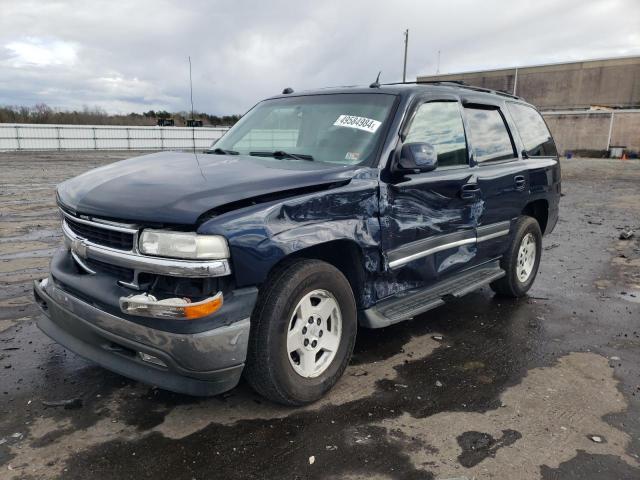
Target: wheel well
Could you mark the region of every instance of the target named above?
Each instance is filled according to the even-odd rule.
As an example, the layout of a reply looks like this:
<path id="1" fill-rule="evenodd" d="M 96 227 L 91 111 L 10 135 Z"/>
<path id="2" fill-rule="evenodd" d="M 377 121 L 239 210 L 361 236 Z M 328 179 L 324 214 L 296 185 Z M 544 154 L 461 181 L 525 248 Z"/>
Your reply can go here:
<path id="1" fill-rule="evenodd" d="M 332 265 L 342 272 L 350 283 L 358 307 L 362 306 L 362 294 L 365 277 L 364 269 L 363 254 L 362 250 L 358 244 L 349 240 L 335 240 L 316 245 L 299 250 L 287 256 L 272 268 L 272 272 L 278 269 L 296 259 L 315 259 L 324 261 Z"/>
<path id="2" fill-rule="evenodd" d="M 548 209 L 549 211 L 548 201 L 543 199 L 539 199 L 531 202 L 526 205 L 521 214 L 532 217 L 536 219 L 540 227 L 542 233 L 544 234 L 546 230 L 548 219 Z"/>

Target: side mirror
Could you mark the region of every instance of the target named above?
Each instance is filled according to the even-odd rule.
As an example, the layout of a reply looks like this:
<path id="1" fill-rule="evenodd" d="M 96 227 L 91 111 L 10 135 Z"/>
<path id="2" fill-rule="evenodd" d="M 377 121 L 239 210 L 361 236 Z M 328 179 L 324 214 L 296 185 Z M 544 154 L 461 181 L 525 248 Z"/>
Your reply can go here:
<path id="1" fill-rule="evenodd" d="M 435 147 L 428 143 L 423 143 L 417 142 L 415 143 L 408 143 L 403 145 L 400 154 L 400 158 L 398 162 L 399 170 L 408 171 L 428 172 L 436 169 L 438 164 L 438 156 Z"/>

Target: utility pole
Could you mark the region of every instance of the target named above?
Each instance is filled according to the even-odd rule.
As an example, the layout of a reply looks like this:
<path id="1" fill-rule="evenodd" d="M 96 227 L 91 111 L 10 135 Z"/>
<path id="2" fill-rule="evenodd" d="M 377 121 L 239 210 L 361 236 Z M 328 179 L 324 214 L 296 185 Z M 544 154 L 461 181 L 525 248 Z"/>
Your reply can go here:
<path id="1" fill-rule="evenodd" d="M 440 60 L 441 54 L 440 50 L 438 50 L 437 65 L 436 74 L 439 74 L 440 64 Z"/>
<path id="2" fill-rule="evenodd" d="M 188 55 L 189 68 L 189 72 L 190 94 L 191 112 L 192 132 L 192 141 L 194 156 L 196 152 L 195 137 L 195 123 L 194 112 L 193 97 L 192 74 L 192 70 L 191 59 Z M 199 161 L 196 155 L 196 160 L 199 166 Z M 202 170 L 201 173 L 202 175 Z"/>
<path id="3" fill-rule="evenodd" d="M 194 112 L 193 97 L 192 76 L 192 71 L 191 60 L 190 56 L 188 56 L 189 70 L 190 94 L 191 112 L 192 121 L 193 119 L 194 121 Z"/>
<path id="4" fill-rule="evenodd" d="M 406 82 L 406 78 L 407 58 L 408 42 L 409 30 L 407 29 L 402 33 L 405 37 L 404 55 L 403 76 L 403 82 Z"/>

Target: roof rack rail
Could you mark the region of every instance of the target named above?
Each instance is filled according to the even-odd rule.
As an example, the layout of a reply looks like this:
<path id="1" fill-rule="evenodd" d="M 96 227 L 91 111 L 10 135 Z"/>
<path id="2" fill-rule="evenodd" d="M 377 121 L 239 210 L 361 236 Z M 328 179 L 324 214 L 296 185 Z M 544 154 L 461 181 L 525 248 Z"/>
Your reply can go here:
<path id="1" fill-rule="evenodd" d="M 452 85 L 471 90 L 476 91 L 495 94 L 511 98 L 518 99 L 522 99 L 515 95 L 503 91 L 490 89 L 466 84 L 462 81 L 458 80 L 430 80 L 428 81 L 418 81 L 400 82 L 386 83 L 381 85 L 391 86 L 391 85 L 414 84 L 418 85 L 423 84 Z"/>
<path id="2" fill-rule="evenodd" d="M 521 98 L 517 96 L 504 91 L 491 89 L 487 88 L 464 84 L 460 85 L 464 88 L 471 90 L 482 92 L 495 94 L 508 97 L 510 98 L 519 99 Z"/>
<path id="3" fill-rule="evenodd" d="M 422 82 L 416 81 L 407 81 L 403 82 L 396 82 L 384 83 L 380 85 L 385 86 L 402 85 L 407 84 L 411 85 L 430 84 L 442 84 L 453 83 L 459 85 L 463 85 L 465 84 L 461 81 L 420 81 Z"/>

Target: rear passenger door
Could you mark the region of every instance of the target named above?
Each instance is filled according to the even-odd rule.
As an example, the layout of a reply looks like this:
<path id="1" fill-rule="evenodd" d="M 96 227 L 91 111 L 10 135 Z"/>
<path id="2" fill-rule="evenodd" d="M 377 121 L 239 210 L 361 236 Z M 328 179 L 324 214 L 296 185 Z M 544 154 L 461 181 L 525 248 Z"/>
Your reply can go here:
<path id="1" fill-rule="evenodd" d="M 549 130 L 541 114 L 530 105 L 516 102 L 509 101 L 506 106 L 515 124 L 520 142 L 520 150 L 528 171 L 529 185 L 529 195 L 528 202 L 535 202 L 547 206 L 546 216 L 542 206 L 541 218 L 538 218 L 543 233 L 547 233 L 553 229 L 558 218 L 560 194 L 560 173 L 558 153 L 556 146 Z"/>
<path id="2" fill-rule="evenodd" d="M 511 118 L 505 112 L 506 103 L 498 101 L 492 104 L 474 100 L 464 102 L 464 117 L 471 150 L 473 169 L 476 173 L 479 193 L 482 202 L 477 229 L 477 242 L 478 254 L 475 263 L 480 263 L 500 255 L 504 252 L 508 244 L 511 221 L 519 216 L 527 202 L 529 181 L 528 174 L 518 149 L 517 140 L 512 132 Z"/>

